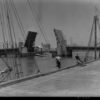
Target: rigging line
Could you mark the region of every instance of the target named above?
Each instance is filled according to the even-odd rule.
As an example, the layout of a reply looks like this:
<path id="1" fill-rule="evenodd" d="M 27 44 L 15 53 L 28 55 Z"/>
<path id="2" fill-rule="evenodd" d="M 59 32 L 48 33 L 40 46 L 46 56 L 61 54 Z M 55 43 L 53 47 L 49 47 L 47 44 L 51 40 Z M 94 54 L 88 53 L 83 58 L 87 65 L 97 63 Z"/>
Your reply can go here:
<path id="1" fill-rule="evenodd" d="M 2 82 L 6 82 L 4 80 L 12 73 L 8 72 L 3 78 L 4 79 L 0 80 L 0 84 Z"/>
<path id="2" fill-rule="evenodd" d="M 17 12 L 17 11 L 16 8 L 15 8 L 14 4 L 14 3 L 9 0 L 11 5 L 13 9 L 13 12 L 14 11 L 16 10 L 16 11 L 16 12 L 15 12 L 14 13 L 16 18 L 16 19 L 20 17 L 16 15 L 19 15 L 16 13 Z M 16 66 L 16 70 L 18 74 L 18 77 L 17 78 L 21 77 L 19 75 L 19 69 L 17 63 L 17 58 L 15 56 L 14 65 Z M 19 23 L 22 27 L 19 28 L 23 28 L 23 27 L 21 23 Z M 24 33 L 24 28 L 23 31 Z M 15 10 L 14 10 L 14 7 L 15 9 Z M 20 22 L 20 18 L 19 21 Z M 17 19 L 17 21 L 18 21 L 18 20 Z"/>
<path id="3" fill-rule="evenodd" d="M 95 23 L 94 26 L 95 24 L 94 28 L 95 28 L 94 32 L 94 36 L 95 40 L 94 47 L 95 49 L 94 54 L 95 60 L 97 57 L 96 51 L 97 49 L 97 14 L 94 19 L 95 19 Z"/>
<path id="4" fill-rule="evenodd" d="M 15 33 L 14 29 L 13 18 L 11 12 L 10 12 L 10 16 L 11 20 L 10 20 L 12 28 L 11 28 L 13 32 L 13 35 L 15 40 L 15 44 L 17 43 Z M 9 5 L 9 10 L 11 11 L 10 7 Z M 15 46 L 16 46 L 17 45 L 15 45 Z"/>
<path id="5" fill-rule="evenodd" d="M 12 45 L 12 48 L 14 48 L 14 43 L 12 30 L 11 20 L 12 22 L 11 17 L 11 11 L 10 11 L 8 2 L 7 2 L 8 14 L 9 12 L 8 17 L 8 21 L 10 32 Z"/>
<path id="6" fill-rule="evenodd" d="M 13 1 L 11 0 L 10 2 L 13 8 L 14 13 L 17 21 L 20 29 L 23 37 L 24 39 L 25 40 L 24 34 L 25 36 L 25 31 L 21 21 L 19 15 L 18 17 L 18 13 Z"/>
<path id="7" fill-rule="evenodd" d="M 4 44 L 5 42 L 5 38 L 4 34 L 3 23 L 1 17 L 1 13 L 0 16 L 0 21 L 2 29 L 2 33 Z M 4 48 L 4 47 L 3 46 L 3 48 Z"/>
<path id="8" fill-rule="evenodd" d="M 14 31 L 13 17 L 12 17 L 12 13 L 11 12 L 10 6 L 8 2 L 9 19 L 10 18 L 10 21 L 9 22 L 10 22 L 10 27 L 11 27 L 11 34 L 12 34 L 12 37 L 14 37 L 14 40 L 13 40 L 13 48 L 14 48 L 14 40 L 15 40 L 15 44 L 18 42 L 16 41 L 15 31 Z M 13 38 L 12 38 L 13 39 Z M 16 46 L 16 45 L 15 46 Z"/>
<path id="9" fill-rule="evenodd" d="M 12 26 L 11 29 L 11 33 L 13 31 L 14 34 L 13 35 L 16 43 L 16 38 L 15 34 L 14 27 L 12 22 L 13 19 L 12 18 L 12 16 L 10 11 L 9 10 L 10 15 L 9 16 L 12 20 L 11 20 L 10 21 L 10 25 Z M 10 9 L 10 8 L 9 7 L 9 9 Z"/>
<path id="10" fill-rule="evenodd" d="M 45 30 L 44 29 L 43 24 L 40 23 L 40 17 L 39 13 L 41 12 L 37 13 L 35 7 L 33 5 L 35 14 L 37 17 L 36 16 L 37 20 L 37 21 L 40 26 L 40 27 L 42 31 L 42 33 L 47 43 L 49 44 L 49 42 L 46 38 Z M 30 0 L 31 4 L 30 2 L 30 6 L 32 3 L 32 1 Z M 42 5 L 40 3 L 39 6 L 41 8 L 40 6 Z M 40 9 L 39 8 L 39 10 L 40 10 Z"/>
<path id="11" fill-rule="evenodd" d="M 42 16 L 42 8 L 43 4 L 41 0 L 39 0 L 38 5 L 38 13 L 36 10 L 34 6 L 33 7 L 33 8 L 38 20 L 37 21 L 40 25 L 41 28 L 43 32 L 43 34 L 46 38 L 46 33 L 44 29 L 44 26 L 41 19 L 43 18 L 41 18 Z M 46 39 L 47 43 L 49 44 L 50 43 L 48 39 Z M 30 0 L 31 3 L 29 4 L 32 4 L 32 0 Z"/>
<path id="12" fill-rule="evenodd" d="M 6 26 L 7 24 L 8 33 L 7 31 L 8 35 L 7 35 L 9 39 L 9 32 L 8 23 L 7 16 L 7 12 L 6 7 L 5 0 L 3 0 L 4 7 L 3 5 L 4 9 L 5 19 L 6 17 L 5 21 L 7 22 Z M 7 44 L 9 48 L 8 40 L 9 41 L 8 39 Z M 6 29 L 5 28 L 5 30 L 6 30 Z"/>
<path id="13" fill-rule="evenodd" d="M 43 36 L 45 40 L 46 43 L 48 43 L 47 39 L 45 37 L 44 33 L 43 32 L 42 28 L 41 27 L 40 23 L 38 22 L 38 19 L 37 16 L 35 16 L 35 18 L 37 22 L 37 24 L 39 28 L 41 33 Z M 27 0 L 27 2 L 31 11 L 33 16 L 34 16 L 34 14 L 29 0 Z M 36 14 L 36 11 L 35 11 L 35 15 L 38 15 Z M 35 9 L 34 9 L 35 10 Z"/>
<path id="14" fill-rule="evenodd" d="M 1 12 L 0 16 L 1 22 L 2 32 L 4 43 L 5 44 L 6 39 L 5 38 L 4 25 L 4 20 L 3 9 L 1 1 L 0 2 Z"/>
<path id="15" fill-rule="evenodd" d="M 88 46 L 88 50 L 87 50 L 85 58 L 88 56 L 90 44 L 91 42 L 93 31 L 93 25 L 92 28 L 89 41 Z"/>
<path id="16" fill-rule="evenodd" d="M 4 26 L 5 26 L 5 23 L 4 23 L 5 21 L 4 21 L 4 13 L 3 13 L 3 7 L 1 3 L 1 10 L 2 10 L 2 20 L 3 20 L 2 25 L 4 25 L 4 26 L 2 26 L 3 29 L 2 30 L 4 32 Z M 8 69 L 11 69 L 7 61 L 5 61 L 2 57 L 1 59 L 5 64 L 8 67 Z M 5 53 L 6 53 L 6 48 L 4 48 L 5 49 Z M 4 34 L 4 33 L 3 33 Z M 7 59 L 6 60 L 7 60 Z"/>
<path id="17" fill-rule="evenodd" d="M 88 56 L 89 50 L 90 45 L 93 33 L 94 23 L 94 18 L 93 20 L 92 29 L 91 30 L 89 39 L 87 52 L 86 52 L 84 60 L 85 61 Z"/>
<path id="18" fill-rule="evenodd" d="M 6 11 L 7 23 L 8 31 L 11 44 L 11 45 L 13 49 L 13 40 L 11 30 L 11 26 L 10 19 L 8 6 L 7 1 L 5 1 L 5 7 Z"/>
<path id="19" fill-rule="evenodd" d="M 31 5 L 29 0 L 27 0 L 27 2 L 31 11 L 33 16 L 34 16 L 34 15 Z M 37 24 L 41 32 L 42 33 L 43 33 L 38 22 L 37 16 L 35 16 L 35 18 L 37 22 Z"/>
<path id="20" fill-rule="evenodd" d="M 11 39 L 11 35 L 9 25 L 9 20 L 8 22 L 9 17 L 8 8 L 7 7 L 6 0 L 5 1 L 4 6 L 5 8 L 7 20 L 7 25 L 8 31 L 9 35 L 8 33 L 10 40 L 10 42 L 12 42 Z"/>
<path id="21" fill-rule="evenodd" d="M 100 28 L 99 17 L 97 22 L 99 27 L 99 32 L 100 30 Z M 100 42 L 98 43 L 96 44 L 98 45 Z"/>
<path id="22" fill-rule="evenodd" d="M 12 69 L 11 68 L 8 63 L 9 62 L 5 61 L 1 56 L 1 59 L 5 64 L 8 68 L 8 69 Z"/>
<path id="23" fill-rule="evenodd" d="M 2 57 L 1 59 L 5 64 L 8 69 L 11 70 L 11 68 L 8 63 L 9 62 L 5 61 Z M 2 11 L 3 21 L 4 23 L 4 16 Z M 6 47 L 5 49 L 5 54 L 6 52 Z M 2 24 L 4 25 L 3 22 Z M 2 8 L 2 5 L 1 6 Z M 3 12 L 3 9 L 2 10 Z M 3 32 L 4 32 L 4 31 L 3 30 Z M 7 59 L 6 58 L 6 60 L 7 60 Z"/>
<path id="24" fill-rule="evenodd" d="M 1 13 L 3 14 L 0 14 L 0 17 L 1 21 L 0 19 L 1 24 L 3 37 L 4 41 L 4 44 L 5 45 L 5 41 L 4 30 L 4 23 L 3 25 L 4 21 L 3 13 L 2 4 L 1 7 L 1 11 L 2 9 Z M 6 53 L 6 49 L 5 46 L 4 46 L 2 47 L 5 49 L 5 53 Z M 9 67 L 9 64 L 8 66 L 6 62 L 6 66 Z M 1 5 L 1 1 L 0 3 Z M 5 63 L 5 62 L 4 61 L 4 63 Z"/>
<path id="25" fill-rule="evenodd" d="M 1 56 L 1 59 L 10 70 L 10 67 L 8 63 L 9 62 L 6 62 Z"/>
<path id="26" fill-rule="evenodd" d="M 16 8 L 14 3 L 13 0 L 10 0 L 11 5 L 13 9 L 14 14 L 16 18 L 18 25 L 21 31 L 22 35 L 25 41 L 25 37 L 24 34 L 25 36 L 25 31 L 21 21 Z"/>
<path id="27" fill-rule="evenodd" d="M 12 35 L 11 27 L 11 23 L 10 18 L 12 16 L 8 15 L 8 21 L 10 22 L 8 22 L 11 35 Z M 16 61 L 15 57 L 12 56 L 12 60 L 13 64 L 13 66 Z M 8 2 L 6 2 L 8 9 L 9 14 L 10 14 L 10 10 L 9 7 Z M 12 44 L 12 49 L 14 46 L 12 42 Z M 13 39 L 11 37 L 12 40 L 11 41 L 13 42 Z"/>
<path id="28" fill-rule="evenodd" d="M 99 29 L 100 32 L 100 26 L 99 19 L 98 15 L 99 17 L 98 13 L 100 13 L 99 9 L 97 9 L 99 8 L 95 6 L 95 14 L 97 17 L 97 22 Z M 99 43 L 96 44 L 99 45 Z"/>
<path id="29" fill-rule="evenodd" d="M 99 31 L 100 31 L 100 23 L 99 23 L 99 17 L 97 21 L 99 27 Z M 97 43 L 97 46 L 100 47 L 100 45 L 99 45 L 100 44 L 100 42 L 99 43 Z M 99 57 L 100 57 L 100 51 L 99 51 Z M 99 40 L 100 40 L 100 39 Z M 99 45 L 99 46 L 98 45 Z"/>

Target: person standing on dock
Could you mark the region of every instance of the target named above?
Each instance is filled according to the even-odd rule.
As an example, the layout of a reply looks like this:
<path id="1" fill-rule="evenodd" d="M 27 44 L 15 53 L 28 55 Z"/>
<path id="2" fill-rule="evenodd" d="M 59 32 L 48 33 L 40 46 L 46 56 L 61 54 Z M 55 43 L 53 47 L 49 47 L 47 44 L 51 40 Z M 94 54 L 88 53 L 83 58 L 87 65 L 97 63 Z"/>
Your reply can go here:
<path id="1" fill-rule="evenodd" d="M 56 56 L 56 65 L 60 70 L 61 66 L 61 57 L 60 56 Z"/>

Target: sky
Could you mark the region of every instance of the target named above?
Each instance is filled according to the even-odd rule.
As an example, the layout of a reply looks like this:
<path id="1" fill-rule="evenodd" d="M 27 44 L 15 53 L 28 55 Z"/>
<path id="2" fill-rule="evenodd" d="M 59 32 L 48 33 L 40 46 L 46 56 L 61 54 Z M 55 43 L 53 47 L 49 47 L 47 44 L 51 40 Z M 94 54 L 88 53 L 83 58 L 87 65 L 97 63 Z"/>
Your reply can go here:
<path id="1" fill-rule="evenodd" d="M 46 43 L 50 43 L 51 45 L 51 47 L 55 48 L 56 46 L 56 39 L 53 30 L 54 28 L 62 30 L 63 33 L 68 45 L 69 45 L 72 43 L 74 43 L 80 45 L 88 45 L 89 38 L 92 25 L 93 21 L 93 18 L 95 14 L 95 5 L 98 9 L 97 14 L 100 15 L 100 0 L 31 0 L 31 5 L 33 13 L 31 11 L 27 2 L 27 0 L 13 0 L 19 16 L 22 24 L 25 31 L 24 37 L 26 37 L 27 33 L 30 30 L 39 32 L 38 33 L 38 35 L 37 35 L 35 44 L 40 46 L 41 42 Z M 13 19 L 13 25 L 15 29 L 15 33 L 17 38 L 17 41 L 22 41 L 23 39 L 23 35 L 22 37 L 21 32 L 15 17 L 13 13 L 12 12 Z M 2 42 L 3 41 L 2 34 L 1 34 L 0 35 L 0 42 Z M 43 33 L 41 33 L 39 26 L 39 24 L 42 28 Z M 0 33 L 2 33 L 2 28 L 0 28 Z M 10 8 L 11 10 L 13 12 L 12 8 Z M 4 2 L 1 3 L 4 4 Z M 6 37 L 7 39 L 7 34 Z M 9 40 L 8 38 L 7 40 Z M 7 29 L 6 30 L 7 32 Z M 99 38 L 99 35 L 98 36 Z"/>

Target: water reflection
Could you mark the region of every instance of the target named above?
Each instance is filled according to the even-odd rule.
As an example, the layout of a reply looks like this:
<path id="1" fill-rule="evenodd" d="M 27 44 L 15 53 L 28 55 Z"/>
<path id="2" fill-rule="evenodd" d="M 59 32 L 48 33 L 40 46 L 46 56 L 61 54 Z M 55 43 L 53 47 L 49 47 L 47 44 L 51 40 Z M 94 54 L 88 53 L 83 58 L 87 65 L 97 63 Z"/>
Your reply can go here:
<path id="1" fill-rule="evenodd" d="M 39 66 L 38 65 L 35 57 L 24 57 L 22 58 L 21 59 L 21 65 L 23 72 L 24 76 L 35 74 L 38 72 L 39 72 Z"/>
<path id="2" fill-rule="evenodd" d="M 37 71 L 38 73 L 38 69 L 40 69 L 40 73 L 45 73 L 50 72 L 56 70 L 57 70 L 55 60 L 55 58 L 50 57 L 52 56 L 40 57 L 35 57 L 29 56 L 31 57 L 21 57 L 23 58 L 18 57 L 16 58 L 12 57 L 4 58 L 7 63 L 8 61 L 8 65 L 12 67 L 13 70 L 12 70 L 11 74 L 10 74 L 8 79 L 6 80 L 12 80 L 17 78 L 20 77 L 20 78 L 26 76 L 38 74 Z M 62 64 L 62 68 L 74 65 L 75 64 L 76 64 L 74 57 L 77 53 L 77 52 L 73 52 L 73 58 L 71 59 L 72 58 L 68 59 L 70 58 L 63 59 Z M 0 63 L 1 67 L 0 65 L 0 70 L 5 69 L 3 68 L 7 67 L 4 62 L 0 59 Z M 78 52 L 81 57 L 83 57 L 83 59 L 86 52 Z M 92 52 L 91 51 L 90 56 L 93 56 L 94 54 L 94 52 Z"/>
<path id="3" fill-rule="evenodd" d="M 27 57 L 23 59 L 22 62 L 24 64 L 24 67 L 25 67 L 25 72 L 24 73 L 26 72 L 26 75 L 31 75 L 31 74 L 34 74 L 37 69 L 37 67 L 36 64 L 35 64 L 36 62 L 35 62 L 35 57 Z M 24 62 L 24 63 L 23 62 Z"/>

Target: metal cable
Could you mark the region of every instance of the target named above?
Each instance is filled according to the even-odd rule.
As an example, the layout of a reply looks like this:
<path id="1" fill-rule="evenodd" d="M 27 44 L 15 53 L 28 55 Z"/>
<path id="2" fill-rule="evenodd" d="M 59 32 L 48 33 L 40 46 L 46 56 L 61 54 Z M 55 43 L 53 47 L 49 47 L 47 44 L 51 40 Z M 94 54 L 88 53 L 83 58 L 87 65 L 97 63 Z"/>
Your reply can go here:
<path id="1" fill-rule="evenodd" d="M 12 20 L 10 20 L 12 32 L 13 32 L 13 36 L 15 41 L 15 44 L 17 43 L 15 33 L 14 29 L 13 18 L 11 12 L 10 6 L 11 7 L 9 4 L 9 8 L 10 12 L 9 10 L 10 19 Z M 15 45 L 15 46 L 16 46 L 17 45 Z"/>
<path id="2" fill-rule="evenodd" d="M 14 3 L 13 0 L 9 0 L 9 1 L 11 5 L 15 16 L 19 27 L 21 31 L 21 33 L 25 41 L 25 37 L 24 34 L 25 36 L 25 31 L 21 21 L 16 8 Z"/>
<path id="3" fill-rule="evenodd" d="M 87 58 L 89 53 L 89 49 L 92 37 L 93 33 L 94 23 L 94 18 L 93 20 L 92 29 L 91 30 L 89 39 L 87 52 L 86 52 L 84 60 L 85 62 Z"/>
<path id="4" fill-rule="evenodd" d="M 38 20 L 38 16 L 37 15 L 38 15 L 35 10 L 35 8 L 33 13 L 33 10 L 31 4 L 29 0 L 27 0 L 27 2 L 32 13 L 33 16 L 33 18 L 35 13 L 36 17 L 35 15 L 35 19 L 40 30 L 40 31 L 44 38 L 46 43 L 48 43 L 47 39 L 45 37 L 44 33 L 40 24 Z"/>
<path id="5" fill-rule="evenodd" d="M 0 23 L 1 21 L 2 32 L 4 43 L 5 45 L 5 39 L 6 41 L 5 37 L 4 26 L 4 18 L 2 5 L 1 0 L 0 3 L 1 10 L 0 17 Z"/>

